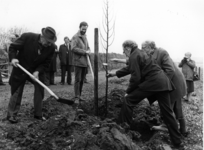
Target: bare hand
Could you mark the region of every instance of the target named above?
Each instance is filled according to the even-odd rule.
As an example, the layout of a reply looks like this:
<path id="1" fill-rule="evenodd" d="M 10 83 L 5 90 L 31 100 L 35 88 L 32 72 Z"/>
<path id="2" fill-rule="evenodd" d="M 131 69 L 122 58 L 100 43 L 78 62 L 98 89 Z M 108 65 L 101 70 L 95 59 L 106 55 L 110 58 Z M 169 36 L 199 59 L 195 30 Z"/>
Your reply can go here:
<path id="1" fill-rule="evenodd" d="M 35 79 L 39 79 L 39 72 L 37 71 L 36 70 L 33 74 L 33 75 Z M 35 80 L 34 79 L 34 81 L 35 81 Z"/>
<path id="2" fill-rule="evenodd" d="M 109 73 L 108 72 L 107 77 L 112 77 L 116 76 L 116 73 Z"/>
<path id="3" fill-rule="evenodd" d="M 125 96 L 126 97 L 129 95 L 126 93 Z"/>
<path id="4" fill-rule="evenodd" d="M 86 53 L 87 54 L 89 55 L 91 52 L 90 50 L 87 50 Z"/>
<path id="5" fill-rule="evenodd" d="M 118 62 L 118 59 L 117 58 L 113 58 L 109 60 L 113 62 Z"/>
<path id="6" fill-rule="evenodd" d="M 17 59 L 12 59 L 11 63 L 13 66 L 18 67 L 17 65 L 19 62 L 19 60 Z"/>

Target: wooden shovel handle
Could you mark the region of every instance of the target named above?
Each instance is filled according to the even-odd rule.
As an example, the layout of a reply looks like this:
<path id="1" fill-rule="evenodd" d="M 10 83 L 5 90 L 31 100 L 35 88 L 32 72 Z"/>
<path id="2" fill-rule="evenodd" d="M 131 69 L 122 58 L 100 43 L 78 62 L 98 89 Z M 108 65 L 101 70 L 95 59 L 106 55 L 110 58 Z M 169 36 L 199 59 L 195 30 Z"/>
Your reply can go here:
<path id="1" fill-rule="evenodd" d="M 19 64 L 17 64 L 18 67 L 28 75 L 34 80 L 38 83 L 44 88 L 53 96 L 57 99 L 59 99 L 57 95 L 56 95 L 45 85 L 39 80 L 36 78 L 29 72 L 23 67 Z"/>
<path id="2" fill-rule="evenodd" d="M 87 56 L 88 64 L 93 78 L 94 80 L 94 76 L 91 64 L 88 54 Z"/>

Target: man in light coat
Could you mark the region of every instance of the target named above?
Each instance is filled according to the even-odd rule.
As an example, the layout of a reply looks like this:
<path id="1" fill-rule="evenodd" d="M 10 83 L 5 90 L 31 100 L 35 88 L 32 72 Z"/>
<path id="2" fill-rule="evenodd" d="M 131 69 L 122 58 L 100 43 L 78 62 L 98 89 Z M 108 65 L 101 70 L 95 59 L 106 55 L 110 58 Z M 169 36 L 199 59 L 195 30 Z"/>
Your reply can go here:
<path id="1" fill-rule="evenodd" d="M 88 24 L 85 22 L 81 22 L 79 26 L 79 31 L 73 36 L 71 44 L 71 49 L 73 53 L 73 64 L 75 68 L 75 81 L 74 86 L 75 96 L 74 100 L 78 101 L 83 100 L 81 97 L 82 90 L 85 77 L 88 65 L 87 55 L 91 54 L 90 53 L 90 50 L 88 42 L 86 35 L 87 27 L 88 29 Z"/>
<path id="2" fill-rule="evenodd" d="M 194 92 L 194 84 L 193 79 L 194 69 L 196 65 L 195 64 L 195 60 L 194 62 L 191 58 L 191 54 L 192 53 L 188 52 L 184 54 L 186 55 L 185 56 L 179 64 L 179 68 L 180 67 L 182 68 L 182 72 L 186 80 L 187 88 L 187 99 L 188 101 L 191 100 L 192 92 Z"/>

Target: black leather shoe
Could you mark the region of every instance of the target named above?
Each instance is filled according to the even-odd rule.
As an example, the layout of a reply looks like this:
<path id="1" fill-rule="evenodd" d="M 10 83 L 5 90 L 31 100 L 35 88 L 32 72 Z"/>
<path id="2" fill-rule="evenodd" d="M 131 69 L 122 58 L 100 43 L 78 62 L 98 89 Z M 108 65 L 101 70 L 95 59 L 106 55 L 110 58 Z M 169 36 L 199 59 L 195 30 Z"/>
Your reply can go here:
<path id="1" fill-rule="evenodd" d="M 12 117 L 7 117 L 7 119 L 10 123 L 15 124 L 13 123 L 18 123 L 18 121 L 15 116 L 10 116 Z"/>
<path id="2" fill-rule="evenodd" d="M 71 83 L 67 83 L 69 85 L 73 85 Z"/>
<path id="3" fill-rule="evenodd" d="M 78 100 L 82 101 L 86 101 L 87 100 L 81 98 Z"/>
<path id="4" fill-rule="evenodd" d="M 50 85 L 57 85 L 55 83 L 51 83 Z"/>
<path id="5" fill-rule="evenodd" d="M 46 118 L 42 116 L 34 116 L 34 118 L 42 121 L 46 121 Z"/>
<path id="6" fill-rule="evenodd" d="M 0 82 L 0 86 L 7 85 L 2 82 Z"/>
<path id="7" fill-rule="evenodd" d="M 185 150 L 183 143 L 179 143 L 181 144 L 175 144 L 174 143 L 173 148 L 176 148 L 178 150 Z"/>

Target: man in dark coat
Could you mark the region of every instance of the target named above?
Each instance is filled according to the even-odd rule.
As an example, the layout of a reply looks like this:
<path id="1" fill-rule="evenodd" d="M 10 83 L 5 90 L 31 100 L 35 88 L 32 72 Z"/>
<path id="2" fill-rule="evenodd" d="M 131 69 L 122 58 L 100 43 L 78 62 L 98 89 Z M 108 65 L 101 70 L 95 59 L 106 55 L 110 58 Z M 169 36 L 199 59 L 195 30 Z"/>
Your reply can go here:
<path id="1" fill-rule="evenodd" d="M 45 119 L 42 114 L 42 101 L 44 97 L 44 88 L 32 79 L 16 65 L 19 64 L 32 74 L 33 74 L 34 78 L 38 78 L 40 81 L 44 82 L 44 71 L 48 68 L 51 61 L 53 57 L 54 51 L 55 53 L 55 48 L 54 44 L 56 40 L 56 33 L 54 29 L 50 27 L 42 28 L 42 34 L 29 33 L 25 33 L 21 35 L 21 37 L 11 44 L 9 48 L 9 57 L 12 65 L 14 66 L 11 75 L 9 82 L 11 89 L 11 97 L 8 106 L 7 119 L 12 123 L 17 123 L 18 121 L 16 117 L 18 112 L 20 108 L 23 91 L 25 83 L 28 80 L 34 84 L 35 91 L 34 92 L 34 118 L 41 120 Z"/>
<path id="2" fill-rule="evenodd" d="M 73 52 L 73 61 L 75 68 L 75 81 L 74 85 L 75 97 L 74 99 L 76 102 L 80 100 L 84 100 L 81 98 L 81 94 L 85 77 L 88 65 L 87 55 L 91 54 L 90 53 L 90 50 L 87 38 L 86 39 L 86 34 L 85 34 L 88 27 L 88 24 L 85 22 L 81 22 L 79 26 L 79 29 L 78 33 L 73 36 L 71 44 L 71 48 Z"/>
<path id="3" fill-rule="evenodd" d="M 70 85 L 71 85 L 72 79 L 71 75 L 72 67 L 72 52 L 71 50 L 70 41 L 68 37 L 66 37 L 64 38 L 65 44 L 60 45 L 59 52 L 59 56 L 61 68 L 61 80 L 60 84 L 64 85 L 65 83 L 65 76 L 67 70 L 67 84 Z"/>
<path id="4" fill-rule="evenodd" d="M 156 62 L 162 69 L 171 80 L 174 85 L 176 89 L 174 91 L 170 92 L 170 96 L 172 108 L 176 117 L 176 118 L 179 122 L 180 126 L 180 131 L 182 135 L 186 136 L 187 134 L 185 120 L 182 109 L 182 101 L 181 103 L 182 98 L 186 93 L 186 86 L 185 79 L 183 75 L 179 69 L 174 63 L 170 57 L 167 51 L 161 48 L 157 48 L 154 41 L 145 41 L 142 45 L 142 50 L 144 50 L 149 56 L 150 54 L 155 61 L 156 59 Z M 150 102 L 150 104 L 154 102 L 156 99 L 153 98 L 155 97 L 148 97 L 148 99 Z"/>
<path id="5" fill-rule="evenodd" d="M 57 62 L 57 56 L 58 52 L 57 45 L 55 45 L 55 52 L 52 59 L 48 69 L 46 70 L 45 77 L 45 84 L 48 85 L 56 85 L 54 79 L 55 79 L 55 75 L 54 75 L 57 69 L 56 64 L 57 64 L 56 60 Z"/>
<path id="6" fill-rule="evenodd" d="M 128 124 L 132 124 L 132 119 L 133 109 L 137 104 L 145 98 L 152 96 L 157 96 L 157 98 L 161 111 L 164 116 L 164 121 L 167 125 L 172 142 L 175 147 L 184 147 L 181 143 L 181 135 L 178 130 L 178 126 L 172 110 L 171 105 L 169 94 L 170 91 L 174 90 L 174 88 L 166 74 L 163 71 L 145 52 L 138 49 L 136 43 L 132 41 L 125 41 L 123 44 L 123 49 L 126 56 L 129 57 L 129 61 L 128 66 L 121 69 L 114 73 L 109 73 L 108 76 L 111 77 L 116 75 L 119 78 L 129 74 L 131 74 L 129 85 L 126 91 L 126 95 L 119 115 L 118 122 L 119 123 L 127 122 Z"/>

